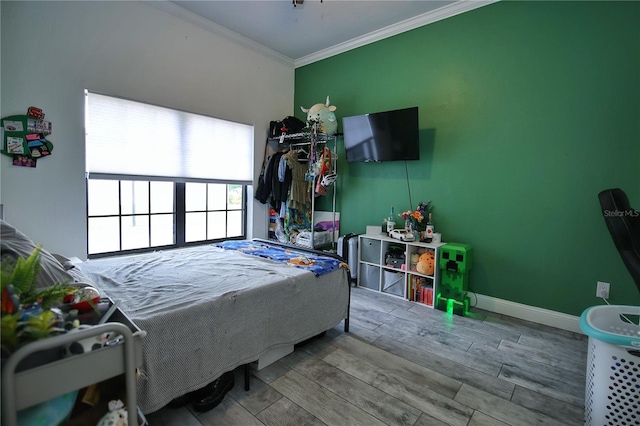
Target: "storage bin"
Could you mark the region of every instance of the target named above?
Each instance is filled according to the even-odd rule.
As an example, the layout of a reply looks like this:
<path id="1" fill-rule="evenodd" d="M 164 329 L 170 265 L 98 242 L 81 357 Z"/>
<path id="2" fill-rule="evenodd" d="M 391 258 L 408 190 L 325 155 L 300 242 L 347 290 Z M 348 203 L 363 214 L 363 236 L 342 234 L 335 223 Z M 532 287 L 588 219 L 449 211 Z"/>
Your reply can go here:
<path id="1" fill-rule="evenodd" d="M 382 288 L 383 292 L 392 294 L 403 297 L 404 295 L 404 280 L 405 274 L 391 271 L 384 271 L 383 273 Z"/>
<path id="2" fill-rule="evenodd" d="M 378 264 L 382 263 L 381 260 L 381 241 L 367 238 L 362 238 L 361 242 L 362 246 L 360 247 L 361 253 L 361 260 L 365 262 L 373 263 Z"/>
<path id="3" fill-rule="evenodd" d="M 374 290 L 379 291 L 380 281 L 380 267 L 365 264 L 361 264 L 361 268 L 358 286 L 369 288 Z"/>
<path id="4" fill-rule="evenodd" d="M 589 336 L 585 397 L 585 425 L 640 425 L 640 327 L 637 323 L 640 316 L 640 306 L 631 306 L 610 305 L 590 307 L 583 312 L 580 319 L 580 326 L 583 332 Z"/>

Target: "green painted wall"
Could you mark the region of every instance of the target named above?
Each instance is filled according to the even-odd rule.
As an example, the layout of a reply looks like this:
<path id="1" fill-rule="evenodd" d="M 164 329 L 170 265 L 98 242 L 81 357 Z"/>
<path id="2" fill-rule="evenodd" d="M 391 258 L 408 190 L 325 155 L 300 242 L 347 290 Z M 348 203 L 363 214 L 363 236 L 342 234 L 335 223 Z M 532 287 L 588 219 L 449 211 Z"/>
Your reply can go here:
<path id="1" fill-rule="evenodd" d="M 420 112 L 421 161 L 406 162 L 413 203 L 432 199 L 437 231 L 442 232 L 444 240 L 473 244 L 476 259 L 470 280 L 470 288 L 477 293 L 579 316 L 587 306 L 604 303 L 595 297 L 596 280 L 612 282 L 610 303 L 640 304 L 639 293 L 619 257 L 599 212 L 598 192 L 611 186 L 625 189 L 635 207 L 640 209 L 640 2 L 500 2 L 296 69 L 295 105 L 307 107 L 330 96 L 338 117 L 419 105 Z M 341 213 L 341 232 L 363 233 L 366 225 L 379 225 L 393 204 L 397 212 L 410 207 L 404 162 L 376 163 L 345 163 L 343 150 L 339 162 L 339 209 Z"/>

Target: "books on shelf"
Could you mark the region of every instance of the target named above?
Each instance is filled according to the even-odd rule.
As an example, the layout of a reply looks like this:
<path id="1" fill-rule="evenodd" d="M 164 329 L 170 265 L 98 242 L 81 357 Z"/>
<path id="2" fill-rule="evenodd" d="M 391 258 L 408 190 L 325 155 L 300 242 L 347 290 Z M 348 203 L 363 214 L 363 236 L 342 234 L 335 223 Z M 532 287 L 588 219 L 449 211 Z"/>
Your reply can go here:
<path id="1" fill-rule="evenodd" d="M 407 293 L 409 300 L 433 306 L 433 284 L 432 279 L 411 274 L 408 278 L 408 289 Z"/>

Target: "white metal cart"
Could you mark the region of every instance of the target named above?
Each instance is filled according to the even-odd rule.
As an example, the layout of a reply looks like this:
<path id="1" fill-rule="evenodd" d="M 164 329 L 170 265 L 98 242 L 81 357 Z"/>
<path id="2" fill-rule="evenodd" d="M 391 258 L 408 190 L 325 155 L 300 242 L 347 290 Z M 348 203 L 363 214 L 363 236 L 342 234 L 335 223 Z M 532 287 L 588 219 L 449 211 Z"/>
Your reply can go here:
<path id="1" fill-rule="evenodd" d="M 116 376 L 124 373 L 127 393 L 128 425 L 139 425 L 136 394 L 135 369 L 142 364 L 142 344 L 141 340 L 145 333 L 141 331 L 118 308 L 111 318 L 111 322 L 93 326 L 73 333 L 68 333 L 31 343 L 17 350 L 7 361 L 2 370 L 2 425 L 7 426 L 15 426 L 17 422 L 17 411 Z M 43 350 L 64 346 L 80 340 L 102 335 L 108 332 L 115 332 L 123 337 L 121 342 L 82 354 L 69 356 L 65 358 L 22 371 L 16 372 L 19 363 L 30 354 Z"/>

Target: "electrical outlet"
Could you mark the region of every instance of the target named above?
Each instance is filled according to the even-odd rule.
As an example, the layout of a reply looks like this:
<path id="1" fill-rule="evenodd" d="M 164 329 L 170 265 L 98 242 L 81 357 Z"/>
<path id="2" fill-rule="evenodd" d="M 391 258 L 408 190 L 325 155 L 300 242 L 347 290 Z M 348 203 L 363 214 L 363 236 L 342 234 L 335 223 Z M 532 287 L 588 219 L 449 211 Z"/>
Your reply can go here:
<path id="1" fill-rule="evenodd" d="M 607 299 L 609 298 L 610 284 L 611 283 L 598 281 L 597 284 L 596 296 L 602 298 Z"/>

